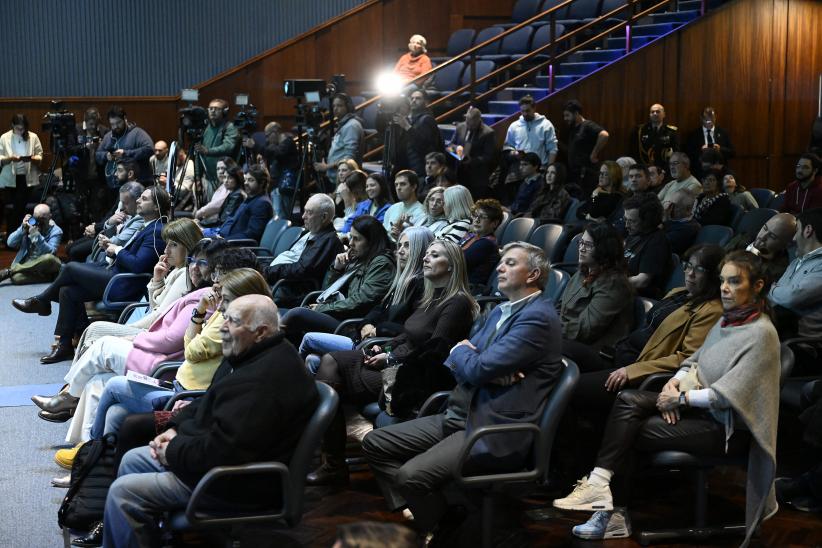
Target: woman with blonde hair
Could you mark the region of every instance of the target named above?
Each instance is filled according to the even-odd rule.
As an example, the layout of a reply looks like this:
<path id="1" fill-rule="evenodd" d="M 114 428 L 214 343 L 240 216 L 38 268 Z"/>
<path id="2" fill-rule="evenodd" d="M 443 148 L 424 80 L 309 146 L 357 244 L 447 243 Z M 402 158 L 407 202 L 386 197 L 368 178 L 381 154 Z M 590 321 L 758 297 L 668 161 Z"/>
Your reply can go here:
<path id="1" fill-rule="evenodd" d="M 356 161 L 350 158 L 338 162 L 337 167 L 337 185 L 333 197 L 335 201 L 335 215 L 334 224 L 337 231 L 341 230 L 347 218 L 354 214 L 357 204 L 367 198 L 364 187 L 365 178 L 359 188 L 360 192 L 355 192 L 347 183 L 348 176 L 353 173 L 361 170 Z"/>
<path id="2" fill-rule="evenodd" d="M 444 194 L 445 188 L 440 186 L 435 186 L 430 189 L 425 196 L 423 204 L 426 211 L 426 215 L 420 225 L 430 229 L 436 237 L 439 232 L 446 227 L 449 223 L 444 210 Z"/>
<path id="3" fill-rule="evenodd" d="M 604 161 L 600 167 L 598 185 L 592 193 L 590 199 L 579 208 L 577 212 L 578 218 L 601 222 L 606 222 L 618 209 L 622 202 L 625 192 L 623 185 L 622 168 L 615 161 Z"/>
<path id="4" fill-rule="evenodd" d="M 359 350 L 333 352 L 322 357 L 317 377 L 335 388 L 343 400 L 354 403 L 366 403 L 376 401 L 383 387 L 382 369 L 400 364 L 410 368 L 420 365 L 440 367 L 451 347 L 468 336 L 473 320 L 478 312 L 478 305 L 469 292 L 467 270 L 462 251 L 456 243 L 436 239 L 428 246 L 423 262 L 424 288 L 422 298 L 412 314 L 404 323 L 403 333 L 380 346 L 375 345 Z M 307 483 L 314 485 L 345 481 L 349 475 L 344 458 L 346 433 L 343 411 L 339 411 L 326 432 L 323 445 L 323 465 L 307 476 Z M 415 401 L 413 397 L 406 395 L 403 408 L 391 407 L 392 415 L 403 416 L 422 401 Z M 423 398 L 440 387 L 415 387 L 414 393 Z M 452 387 L 453 378 L 446 375 Z M 441 383 L 442 375 L 435 376 Z"/>
<path id="5" fill-rule="evenodd" d="M 443 193 L 444 203 L 444 212 L 447 219 L 448 223 L 440 232 L 435 234 L 438 239 L 444 239 L 455 243 L 459 243 L 471 229 L 472 221 L 472 212 L 474 204 L 470 191 L 465 187 L 461 185 L 456 185 L 445 189 Z"/>

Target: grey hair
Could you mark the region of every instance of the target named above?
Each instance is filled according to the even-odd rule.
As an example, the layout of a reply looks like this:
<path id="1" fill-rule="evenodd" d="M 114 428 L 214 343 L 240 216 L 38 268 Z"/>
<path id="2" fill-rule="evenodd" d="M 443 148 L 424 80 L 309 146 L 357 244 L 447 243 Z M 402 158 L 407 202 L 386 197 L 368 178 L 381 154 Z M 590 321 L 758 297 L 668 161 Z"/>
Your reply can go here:
<path id="1" fill-rule="evenodd" d="M 444 211 L 449 222 L 454 222 L 459 220 L 470 219 L 472 215 L 472 211 L 474 203 L 470 191 L 465 187 L 461 185 L 455 185 L 445 189 L 443 194 L 444 202 Z"/>
<path id="2" fill-rule="evenodd" d="M 386 295 L 385 299 L 391 298 L 391 305 L 395 305 L 406 301 L 411 297 L 410 293 L 414 280 L 422 277 L 423 260 L 426 250 L 434 238 L 433 232 L 428 227 L 412 226 L 403 230 L 398 239 L 398 244 L 403 235 L 407 236 L 409 241 L 409 255 L 407 263 L 403 269 L 396 268 L 395 277 L 391 287 Z"/>
<path id="3" fill-rule="evenodd" d="M 502 250 L 503 255 L 511 249 L 522 249 L 527 253 L 528 259 L 528 265 L 530 270 L 540 270 L 540 275 L 536 282 L 539 289 L 544 289 L 547 282 L 550 271 L 550 264 L 543 249 L 539 247 L 529 243 L 519 241 L 515 241 L 505 245 Z"/>
<path id="4" fill-rule="evenodd" d="M 145 187 L 141 184 L 135 181 L 125 182 L 120 188 L 119 191 L 121 193 L 127 193 L 135 200 L 139 199 L 142 194 L 145 190 Z"/>
<path id="5" fill-rule="evenodd" d="M 313 194 L 309 199 L 309 201 L 314 200 L 317 206 L 322 213 L 327 215 L 328 222 L 333 221 L 335 214 L 335 204 L 332 198 L 330 198 L 327 194 L 321 193 Z"/>
<path id="6" fill-rule="evenodd" d="M 691 164 L 690 159 L 686 153 L 682 152 L 673 152 L 670 157 L 669 161 L 676 157 L 679 159 L 680 163 L 684 164 L 689 169 Z"/>

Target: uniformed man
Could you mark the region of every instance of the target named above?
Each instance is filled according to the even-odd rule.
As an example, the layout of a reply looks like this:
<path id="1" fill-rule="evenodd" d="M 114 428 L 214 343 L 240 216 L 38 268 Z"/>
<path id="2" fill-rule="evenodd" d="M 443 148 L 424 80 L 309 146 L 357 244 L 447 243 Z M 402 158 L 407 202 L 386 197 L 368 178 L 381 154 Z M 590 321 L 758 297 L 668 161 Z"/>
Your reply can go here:
<path id="1" fill-rule="evenodd" d="M 665 108 L 660 104 L 655 104 L 650 107 L 649 121 L 637 127 L 632 138 L 635 156 L 640 163 L 665 167 L 672 153 L 679 150 L 678 130 L 676 126 L 665 124 Z"/>

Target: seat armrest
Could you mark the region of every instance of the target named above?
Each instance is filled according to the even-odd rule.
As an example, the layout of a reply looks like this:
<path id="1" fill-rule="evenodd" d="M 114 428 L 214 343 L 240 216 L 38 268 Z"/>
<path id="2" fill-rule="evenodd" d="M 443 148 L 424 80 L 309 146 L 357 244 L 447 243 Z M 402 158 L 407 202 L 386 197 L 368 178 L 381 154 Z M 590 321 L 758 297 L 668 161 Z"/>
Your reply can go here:
<path id="1" fill-rule="evenodd" d="M 304 289 L 308 292 L 307 297 L 313 293 L 317 293 L 314 299 L 322 292 L 317 290 L 317 282 L 313 279 L 289 279 L 287 278 L 278 280 L 272 287 L 272 294 L 276 300 L 276 298 L 280 290 L 288 287 L 294 290 Z"/>
<path id="2" fill-rule="evenodd" d="M 518 472 L 502 473 L 468 476 L 464 476 L 462 471 L 469 458 L 471 449 L 481 438 L 493 435 L 520 432 L 529 432 L 533 434 L 535 443 L 541 432 L 538 425 L 530 423 L 515 423 L 486 426 L 481 427 L 472 432 L 465 441 L 453 472 L 456 482 L 463 487 L 481 487 L 500 482 L 514 482 L 535 481 L 543 475 L 539 467 Z"/>
<path id="3" fill-rule="evenodd" d="M 245 238 L 247 239 L 242 239 L 226 240 L 227 245 L 231 247 L 242 247 L 255 248 L 259 246 L 259 241 L 252 239 Z"/>
<path id="4" fill-rule="evenodd" d="M 181 366 L 183 362 L 181 361 L 166 361 L 158 364 L 152 371 L 150 376 L 154 378 L 160 378 L 164 375 L 170 372 L 176 372 Z"/>
<path id="5" fill-rule="evenodd" d="M 176 402 L 183 399 L 200 397 L 204 395 L 206 391 L 204 390 L 184 390 L 173 395 L 165 405 L 164 410 L 168 411 L 172 410 L 173 407 Z"/>
<path id="6" fill-rule="evenodd" d="M 439 391 L 430 395 L 422 405 L 419 410 L 417 417 L 418 418 L 424 417 L 440 413 L 445 405 L 451 393 L 450 391 Z"/>
<path id="7" fill-rule="evenodd" d="M 344 335 L 345 331 L 353 326 L 355 327 L 359 325 L 363 320 L 363 318 L 351 318 L 341 322 L 334 331 L 334 335 Z M 359 335 L 359 331 L 355 334 Z"/>
<path id="8" fill-rule="evenodd" d="M 304 297 L 302 302 L 300 306 L 306 307 L 310 304 L 314 303 L 318 297 L 322 294 L 322 291 L 318 290 L 316 291 L 311 291 Z"/>
<path id="9" fill-rule="evenodd" d="M 113 276 L 109 281 L 105 289 L 101 302 L 105 308 L 110 309 L 125 307 L 131 304 L 134 304 L 134 301 L 126 301 L 120 302 L 114 301 L 110 301 L 110 295 L 116 285 L 125 280 L 133 280 L 144 279 L 147 285 L 153 274 L 143 273 L 120 273 Z"/>
<path id="10" fill-rule="evenodd" d="M 376 344 L 381 345 L 386 342 L 391 340 L 393 337 L 373 337 L 361 341 L 359 345 L 357 345 L 355 349 L 358 350 L 372 346 Z"/>
<path id="11" fill-rule="evenodd" d="M 654 391 L 659 392 L 664 386 L 675 374 L 668 372 L 653 373 L 643 380 L 639 387 L 639 390 Z"/>
<path id="12" fill-rule="evenodd" d="M 141 308 L 150 308 L 150 303 L 146 302 L 137 302 L 127 305 L 123 310 L 120 315 L 118 319 L 119 324 L 125 325 L 134 310 Z"/>

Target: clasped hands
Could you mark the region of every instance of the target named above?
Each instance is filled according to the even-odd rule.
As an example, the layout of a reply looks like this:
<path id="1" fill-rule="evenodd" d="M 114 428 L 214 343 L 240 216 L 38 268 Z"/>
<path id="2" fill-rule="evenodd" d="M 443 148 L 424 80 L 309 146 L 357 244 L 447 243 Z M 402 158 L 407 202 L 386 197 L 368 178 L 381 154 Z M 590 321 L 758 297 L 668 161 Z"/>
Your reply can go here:
<path id="1" fill-rule="evenodd" d="M 176 429 L 169 429 L 160 434 L 153 440 L 149 443 L 150 453 L 151 457 L 155 459 L 164 466 L 168 466 L 168 462 L 166 458 L 166 451 L 169 443 L 177 434 Z"/>
<path id="2" fill-rule="evenodd" d="M 525 373 L 522 371 L 516 371 L 516 372 L 500 376 L 489 381 L 492 384 L 503 386 L 509 386 L 519 382 L 525 378 Z M 478 349 L 468 339 L 464 339 L 455 345 L 454 349 L 460 346 L 466 346 L 477 353 Z"/>
<path id="3" fill-rule="evenodd" d="M 679 379 L 672 378 L 666 384 L 658 396 L 656 404 L 657 408 L 661 413 L 662 418 L 669 424 L 674 425 L 680 418 L 680 402 Z"/>

